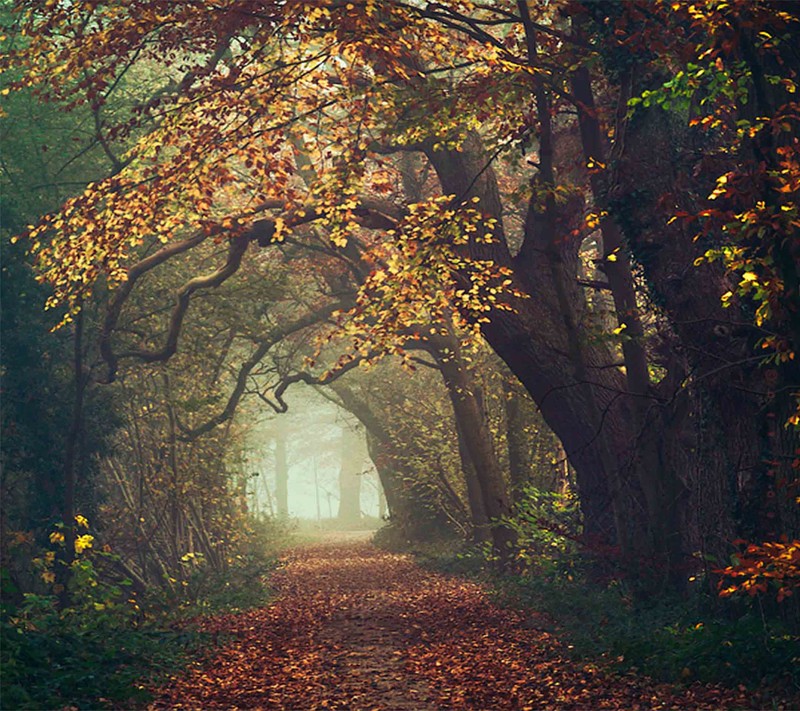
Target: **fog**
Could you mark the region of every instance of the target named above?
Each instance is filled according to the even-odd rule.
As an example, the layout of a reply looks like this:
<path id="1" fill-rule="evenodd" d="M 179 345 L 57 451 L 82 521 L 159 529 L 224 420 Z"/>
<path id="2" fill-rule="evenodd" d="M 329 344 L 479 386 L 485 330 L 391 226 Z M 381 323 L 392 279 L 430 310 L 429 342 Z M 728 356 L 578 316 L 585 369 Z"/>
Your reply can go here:
<path id="1" fill-rule="evenodd" d="M 245 455 L 245 470 L 248 474 L 248 505 L 251 511 L 270 516 L 276 516 L 280 510 L 279 501 L 277 466 L 279 441 L 284 441 L 286 467 L 288 474 L 287 500 L 289 517 L 315 521 L 337 518 L 341 499 L 339 478 L 343 465 L 349 473 L 357 475 L 361 517 L 376 519 L 380 516 L 380 486 L 376 470 L 368 454 L 363 428 L 354 417 L 310 388 L 298 385 L 287 399 L 290 408 L 287 413 L 267 415 L 249 434 Z"/>

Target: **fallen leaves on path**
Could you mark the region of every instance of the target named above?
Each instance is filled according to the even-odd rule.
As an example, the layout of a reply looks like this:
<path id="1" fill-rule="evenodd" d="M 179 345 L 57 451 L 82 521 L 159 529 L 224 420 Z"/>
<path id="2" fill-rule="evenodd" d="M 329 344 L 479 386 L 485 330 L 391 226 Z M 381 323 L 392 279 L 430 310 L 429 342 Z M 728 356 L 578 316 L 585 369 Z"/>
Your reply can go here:
<path id="1" fill-rule="evenodd" d="M 684 690 L 639 677 L 609 675 L 590 665 L 569 660 L 564 646 L 553 634 L 532 628 L 529 615 L 494 604 L 478 584 L 424 570 L 407 557 L 379 551 L 368 544 L 350 544 L 299 549 L 291 553 L 270 580 L 279 597 L 271 606 L 239 614 L 211 618 L 202 623 L 204 631 L 223 634 L 228 641 L 206 660 L 196 662 L 159 691 L 151 709 L 264 709 L 376 711 L 425 711 L 437 709 L 470 709 L 486 711 L 537 709 L 711 709 L 754 708 L 759 705 L 743 692 L 697 684 Z"/>

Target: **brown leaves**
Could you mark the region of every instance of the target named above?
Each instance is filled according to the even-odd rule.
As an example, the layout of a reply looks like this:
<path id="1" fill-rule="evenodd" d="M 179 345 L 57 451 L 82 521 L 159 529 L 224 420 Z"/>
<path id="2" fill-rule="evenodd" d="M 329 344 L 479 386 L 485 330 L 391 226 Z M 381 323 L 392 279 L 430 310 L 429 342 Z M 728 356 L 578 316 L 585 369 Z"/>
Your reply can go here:
<path id="1" fill-rule="evenodd" d="M 294 551 L 271 581 L 280 596 L 269 608 L 205 620 L 201 627 L 216 635 L 232 635 L 232 639 L 202 663 L 196 663 L 160 690 L 154 709 L 162 708 L 411 710 L 444 709 L 639 709 L 753 707 L 744 693 L 696 684 L 683 690 L 634 676 L 611 676 L 590 665 L 569 660 L 566 647 L 554 635 L 532 628 L 522 612 L 494 605 L 478 584 L 423 571 L 404 556 L 380 552 L 369 545 L 326 545 Z"/>

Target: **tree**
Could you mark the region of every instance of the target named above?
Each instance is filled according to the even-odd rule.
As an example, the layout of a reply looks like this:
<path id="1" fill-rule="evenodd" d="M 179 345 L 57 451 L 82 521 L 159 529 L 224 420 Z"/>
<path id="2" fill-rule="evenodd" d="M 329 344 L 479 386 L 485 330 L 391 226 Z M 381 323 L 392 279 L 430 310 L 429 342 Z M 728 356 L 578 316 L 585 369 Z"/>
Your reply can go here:
<path id="1" fill-rule="evenodd" d="M 92 147 L 78 149 L 84 112 L 64 117 L 53 107 L 39 105 L 28 91 L 8 98 L 3 129 L 2 191 L 4 196 L 0 247 L 2 253 L 0 367 L 2 458 L 2 564 L 18 592 L 34 589 L 39 584 L 30 562 L 32 546 L 46 543 L 54 525 L 64 524 L 63 563 L 72 562 L 75 514 L 84 514 L 92 518 L 100 501 L 94 489 L 98 471 L 95 459 L 104 452 L 118 422 L 115 406 L 105 394 L 87 388 L 86 372 L 96 351 L 78 327 L 51 333 L 59 318 L 41 309 L 50 289 L 36 282 L 34 268 L 23 244 L 10 244 L 10 238 L 43 213 L 56 208 L 75 186 L 82 186 L 105 171 L 104 161 Z M 58 566 L 59 584 L 65 587 L 69 566 Z M 84 317 L 90 330 L 98 311 L 89 307 Z M 66 166 L 71 166 L 71 184 L 61 178 Z M 63 151 L 48 150 L 62 140 Z"/>
<path id="2" fill-rule="evenodd" d="M 342 429 L 341 444 L 341 462 L 339 476 L 339 492 L 340 496 L 337 517 L 341 523 L 346 525 L 356 523 L 361 519 L 361 480 L 363 460 L 362 442 L 356 429 L 346 426 Z"/>

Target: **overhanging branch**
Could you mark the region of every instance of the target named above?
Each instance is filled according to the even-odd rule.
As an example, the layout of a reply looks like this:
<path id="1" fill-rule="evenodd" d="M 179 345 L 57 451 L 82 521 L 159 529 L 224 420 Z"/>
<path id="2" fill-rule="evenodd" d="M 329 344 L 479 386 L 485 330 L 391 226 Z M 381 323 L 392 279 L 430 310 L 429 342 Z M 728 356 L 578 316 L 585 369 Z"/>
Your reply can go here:
<path id="1" fill-rule="evenodd" d="M 290 323 L 274 328 L 258 341 L 258 346 L 248 359 L 239 368 L 234 387 L 223 410 L 201 425 L 191 428 L 178 423 L 179 428 L 182 432 L 182 439 L 189 440 L 199 437 L 232 418 L 246 390 L 247 384 L 252 372 L 267 354 L 271 348 L 287 337 L 306 328 L 321 322 L 332 315 L 336 311 L 347 307 L 344 302 L 335 302 L 318 309 Z M 281 395 L 291 383 L 288 383 L 281 391 Z"/>
<path id="2" fill-rule="evenodd" d="M 166 339 L 163 347 L 157 350 L 140 349 L 125 351 L 119 354 L 119 358 L 135 358 L 145 362 L 160 362 L 168 360 L 176 351 L 181 328 L 192 294 L 201 289 L 205 289 L 219 286 L 238 271 L 243 257 L 249 243 L 248 235 L 241 235 L 231 239 L 225 264 L 211 274 L 195 277 L 186 282 L 177 293 L 175 306 L 173 307 Z"/>

